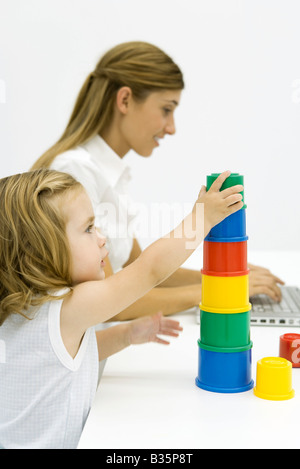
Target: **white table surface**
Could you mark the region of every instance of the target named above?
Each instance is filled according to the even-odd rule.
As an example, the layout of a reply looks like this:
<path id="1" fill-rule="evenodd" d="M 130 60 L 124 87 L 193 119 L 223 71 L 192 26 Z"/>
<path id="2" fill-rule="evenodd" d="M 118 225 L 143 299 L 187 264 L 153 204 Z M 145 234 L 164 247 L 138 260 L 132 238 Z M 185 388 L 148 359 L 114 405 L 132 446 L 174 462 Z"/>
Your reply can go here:
<path id="1" fill-rule="evenodd" d="M 208 392 L 196 387 L 195 378 L 197 374 L 199 326 L 196 322 L 194 313 L 190 311 L 174 315 L 181 323 L 184 329 L 179 338 L 171 339 L 171 343 L 168 347 L 152 343 L 143 345 L 133 346 L 111 357 L 107 360 L 94 402 L 79 444 L 78 449 L 186 449 L 217 448 L 300 448 L 298 417 L 300 409 L 300 369 L 293 368 L 292 375 L 295 398 L 285 401 L 271 401 L 260 399 L 253 394 L 253 390 L 241 393 L 227 394 Z M 249 253 L 248 262 L 266 267 L 289 284 L 300 286 L 300 252 L 257 252 Z M 300 328 L 260 326 L 251 326 L 252 352 L 252 377 L 255 383 L 257 360 L 267 356 L 278 356 L 280 334 L 291 332 L 300 332 Z M 196 268 L 192 260 L 188 266 Z"/>

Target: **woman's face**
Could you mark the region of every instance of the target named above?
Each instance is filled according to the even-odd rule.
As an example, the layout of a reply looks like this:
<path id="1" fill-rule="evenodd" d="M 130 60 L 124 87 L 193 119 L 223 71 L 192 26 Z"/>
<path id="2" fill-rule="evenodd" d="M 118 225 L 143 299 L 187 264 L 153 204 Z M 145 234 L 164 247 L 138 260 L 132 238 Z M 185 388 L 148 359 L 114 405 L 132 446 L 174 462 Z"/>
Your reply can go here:
<path id="1" fill-rule="evenodd" d="M 128 150 L 132 149 L 141 156 L 150 156 L 155 148 L 159 146 L 161 140 L 166 135 L 173 135 L 175 131 L 174 114 L 175 110 L 179 104 L 181 94 L 181 90 L 164 90 L 166 91 L 151 92 L 144 101 L 138 101 L 133 98 L 132 94 L 128 97 L 127 104 L 126 113 L 123 113 L 120 122 L 120 129 L 125 146 L 125 148 L 127 144 Z"/>

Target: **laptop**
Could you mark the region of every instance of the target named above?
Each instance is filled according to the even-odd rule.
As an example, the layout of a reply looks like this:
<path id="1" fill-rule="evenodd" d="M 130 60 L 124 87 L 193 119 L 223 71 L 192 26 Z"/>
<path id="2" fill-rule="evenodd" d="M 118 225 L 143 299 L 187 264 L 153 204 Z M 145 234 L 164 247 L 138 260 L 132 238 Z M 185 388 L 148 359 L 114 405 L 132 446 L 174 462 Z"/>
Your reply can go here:
<path id="1" fill-rule="evenodd" d="M 300 289 L 295 286 L 280 286 L 282 294 L 282 299 L 280 303 L 275 302 L 269 297 L 267 295 L 261 294 L 250 297 L 250 303 L 252 304 L 251 319 L 251 325 L 264 326 L 296 326 L 300 327 Z M 199 325 L 200 322 L 200 311 L 197 307 L 196 316 L 196 320 Z"/>
<path id="2" fill-rule="evenodd" d="M 282 298 L 281 302 L 279 303 L 274 302 L 271 298 L 266 295 L 256 295 L 250 298 L 250 303 L 252 304 L 251 319 L 251 325 L 258 325 L 262 326 L 266 325 L 270 326 L 300 326 L 300 289 L 295 286 L 281 286 Z"/>

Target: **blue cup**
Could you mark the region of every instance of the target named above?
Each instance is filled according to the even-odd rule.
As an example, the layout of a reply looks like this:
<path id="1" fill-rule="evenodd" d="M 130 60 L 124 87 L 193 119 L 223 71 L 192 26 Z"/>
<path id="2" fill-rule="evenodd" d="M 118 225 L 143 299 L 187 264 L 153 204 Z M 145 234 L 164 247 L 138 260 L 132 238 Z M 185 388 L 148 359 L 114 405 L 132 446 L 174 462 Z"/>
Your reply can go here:
<path id="1" fill-rule="evenodd" d="M 248 236 L 246 234 L 246 209 L 241 209 L 236 212 L 230 215 L 223 220 L 218 224 L 213 227 L 205 239 L 206 241 L 219 242 L 239 242 L 248 240 Z"/>
<path id="2" fill-rule="evenodd" d="M 200 388 L 208 391 L 222 393 L 236 393 L 248 391 L 253 388 L 254 382 L 251 378 L 251 365 L 252 359 L 251 352 L 251 348 L 241 352 L 231 353 L 210 351 L 201 347 L 198 340 L 198 349 L 199 353 L 198 362 L 198 375 L 195 381 L 196 385 Z"/>

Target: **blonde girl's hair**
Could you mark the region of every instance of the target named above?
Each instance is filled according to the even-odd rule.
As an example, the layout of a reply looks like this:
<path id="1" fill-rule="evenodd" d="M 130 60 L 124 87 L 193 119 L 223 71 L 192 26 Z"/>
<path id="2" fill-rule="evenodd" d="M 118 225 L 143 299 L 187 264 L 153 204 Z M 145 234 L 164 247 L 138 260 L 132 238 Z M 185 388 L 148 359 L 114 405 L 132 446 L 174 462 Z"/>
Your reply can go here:
<path id="1" fill-rule="evenodd" d="M 117 91 L 123 86 L 127 86 L 131 88 L 135 100 L 144 100 L 151 92 L 161 90 L 180 90 L 184 88 L 183 76 L 179 68 L 167 54 L 157 47 L 151 44 L 143 42 L 128 42 L 117 45 L 106 53 L 99 61 L 94 71 L 88 75 L 80 91 L 68 124 L 61 138 L 36 161 L 31 169 L 49 168 L 57 155 L 84 143 L 97 134 L 101 135 L 102 131 L 111 124 Z"/>
<path id="2" fill-rule="evenodd" d="M 71 263 L 69 247 L 65 227 L 66 222 L 62 214 L 63 195 L 73 194 L 69 191 L 82 190 L 82 185 L 71 176 L 67 174 L 49 170 L 38 170 L 8 177 L 0 180 L 0 326 L 10 314 L 17 313 L 27 317 L 26 311 L 54 298 L 58 298 L 57 291 L 71 286 L 70 267 Z"/>

